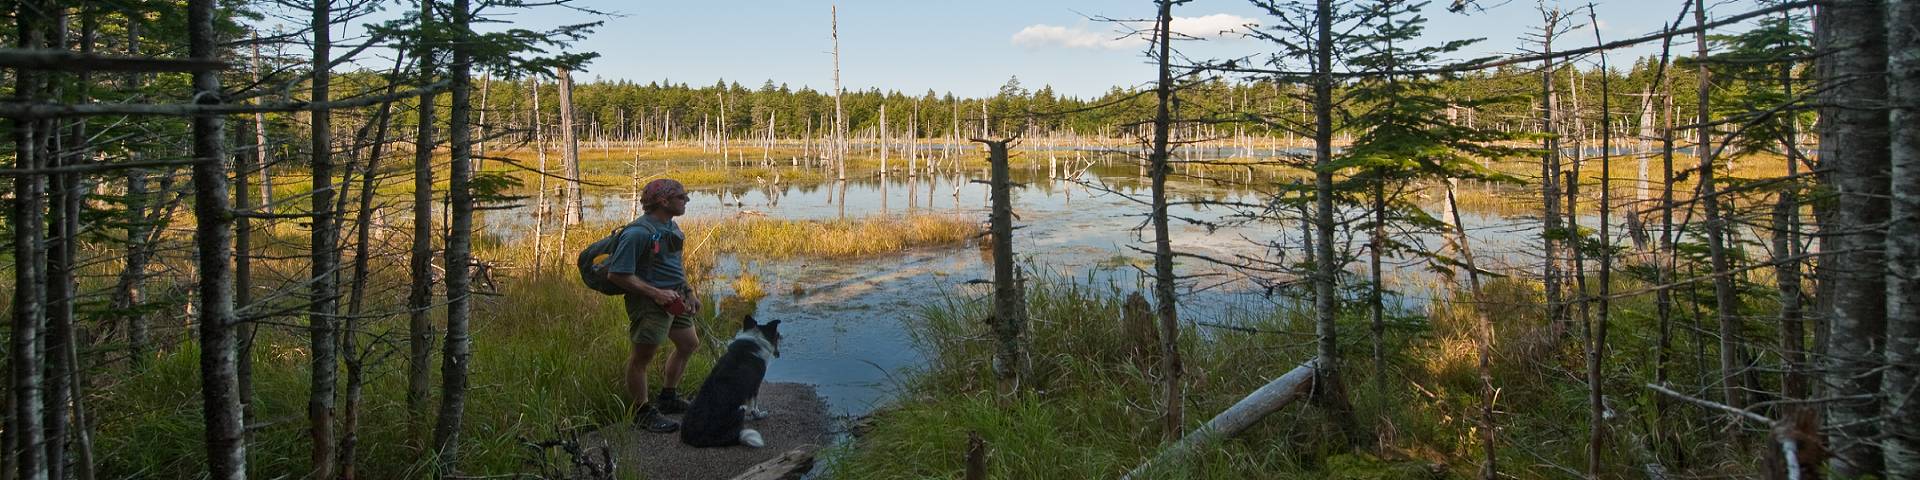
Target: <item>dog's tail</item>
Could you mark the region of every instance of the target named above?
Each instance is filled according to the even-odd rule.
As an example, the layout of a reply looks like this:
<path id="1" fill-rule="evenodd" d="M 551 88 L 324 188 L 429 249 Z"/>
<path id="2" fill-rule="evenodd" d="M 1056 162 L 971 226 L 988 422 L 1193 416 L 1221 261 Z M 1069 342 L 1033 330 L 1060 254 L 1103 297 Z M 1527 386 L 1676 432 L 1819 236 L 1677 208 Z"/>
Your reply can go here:
<path id="1" fill-rule="evenodd" d="M 760 448 L 765 446 L 765 441 L 760 433 L 753 429 L 742 429 L 739 435 L 740 444 L 755 448 Z"/>

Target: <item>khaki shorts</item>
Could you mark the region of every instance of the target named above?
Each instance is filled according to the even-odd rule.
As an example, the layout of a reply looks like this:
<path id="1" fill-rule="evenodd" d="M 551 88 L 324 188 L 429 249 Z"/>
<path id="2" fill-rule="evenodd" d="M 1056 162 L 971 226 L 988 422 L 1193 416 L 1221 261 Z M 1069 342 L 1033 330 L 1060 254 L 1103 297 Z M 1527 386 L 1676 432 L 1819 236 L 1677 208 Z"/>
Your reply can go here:
<path id="1" fill-rule="evenodd" d="M 640 345 L 658 345 L 665 342 L 669 329 L 689 328 L 693 326 L 692 318 L 688 316 L 673 316 L 666 311 L 664 306 L 660 305 L 643 295 L 628 294 L 623 296 L 625 311 L 630 321 L 629 330 L 629 338 L 632 343 Z M 682 291 L 682 295 L 689 295 L 687 291 Z"/>

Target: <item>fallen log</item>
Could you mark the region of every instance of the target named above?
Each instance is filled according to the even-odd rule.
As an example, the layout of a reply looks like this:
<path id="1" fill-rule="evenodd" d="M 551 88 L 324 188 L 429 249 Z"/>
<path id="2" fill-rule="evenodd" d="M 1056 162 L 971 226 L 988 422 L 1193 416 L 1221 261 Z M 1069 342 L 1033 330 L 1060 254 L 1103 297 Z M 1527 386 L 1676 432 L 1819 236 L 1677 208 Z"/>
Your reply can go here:
<path id="1" fill-rule="evenodd" d="M 818 447 L 813 445 L 805 445 L 761 463 L 736 476 L 731 480 L 789 480 L 799 478 L 812 469 Z"/>
<path id="2" fill-rule="evenodd" d="M 1250 427 L 1266 416 L 1284 407 L 1299 396 L 1311 382 L 1320 359 L 1316 358 L 1308 361 L 1266 384 L 1238 402 L 1215 416 L 1200 428 L 1188 434 L 1124 476 L 1122 480 L 1142 478 L 1157 467 L 1180 462 L 1200 448 L 1234 436 Z"/>

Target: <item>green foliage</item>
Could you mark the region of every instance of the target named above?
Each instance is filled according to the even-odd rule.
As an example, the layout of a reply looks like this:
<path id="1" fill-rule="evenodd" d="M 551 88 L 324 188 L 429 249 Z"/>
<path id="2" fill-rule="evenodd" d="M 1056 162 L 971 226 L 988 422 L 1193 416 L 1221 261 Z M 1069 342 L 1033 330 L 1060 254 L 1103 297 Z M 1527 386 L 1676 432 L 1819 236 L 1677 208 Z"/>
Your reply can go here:
<path id="1" fill-rule="evenodd" d="M 1716 118 L 1744 119 L 1740 128 L 1728 131 L 1733 135 L 1731 151 L 1739 154 L 1766 152 L 1784 154 L 1783 140 L 1795 132 L 1809 130 L 1816 114 L 1809 109 L 1793 107 L 1806 102 L 1801 98 L 1811 92 L 1811 56 L 1814 52 L 1811 33 L 1805 27 L 1809 24 L 1803 14 L 1790 12 L 1758 19 L 1754 28 L 1736 34 L 1708 36 L 1712 46 L 1720 52 L 1708 55 L 1707 64 L 1715 79 L 1711 102 L 1713 113 Z M 1762 0 L 1763 5 L 1777 2 Z"/>
<path id="2" fill-rule="evenodd" d="M 622 397 L 621 373 L 628 350 L 625 319 L 619 302 L 566 281 L 551 281 L 567 272 L 555 267 L 541 273 L 548 281 L 524 277 L 506 278 L 499 296 L 483 297 L 475 311 L 472 382 L 476 387 L 468 393 L 465 424 L 468 430 L 464 472 L 525 472 L 532 453 L 521 442 L 553 438 L 566 429 L 592 425 L 614 425 L 624 421 L 628 407 Z M 202 470 L 204 453 L 200 432 L 198 350 L 191 343 L 157 357 L 149 368 L 101 395 L 96 407 L 103 415 L 96 438 L 104 478 L 188 478 Z M 308 460 L 305 414 L 309 364 L 302 330 L 263 330 L 254 351 L 254 422 L 266 425 L 251 432 L 248 461 L 253 472 L 268 476 L 305 471 Z M 404 369 L 391 362 L 370 367 L 359 434 L 360 473 L 370 478 L 406 478 L 423 476 L 428 466 L 408 436 Z M 709 345 L 694 357 L 680 388 L 695 388 L 718 352 Z M 710 310 L 695 322 L 710 337 L 732 330 L 732 320 L 716 319 Z M 405 344 L 376 344 L 370 358 L 403 359 Z M 392 319 L 368 325 L 390 338 L 403 338 L 405 325 Z"/>
<path id="3" fill-rule="evenodd" d="M 1438 299 L 1425 316 L 1403 311 L 1386 339 L 1389 365 L 1385 373 L 1350 362 L 1348 386 L 1359 415 L 1381 440 L 1377 451 L 1347 451 L 1328 441 L 1338 435 L 1312 402 L 1291 404 L 1243 434 L 1182 463 L 1152 473 L 1151 478 L 1460 478 L 1476 475 L 1481 455 L 1477 422 L 1481 388 L 1473 339 L 1480 315 L 1496 315 L 1494 376 L 1499 392 L 1499 451 L 1505 476 L 1540 478 L 1561 475 L 1558 465 L 1582 465 L 1585 425 L 1567 419 L 1585 419 L 1588 387 L 1579 380 L 1585 358 L 1576 340 L 1550 338 L 1537 282 L 1498 278 L 1485 283 L 1481 298 L 1498 311 L 1479 311 L 1462 297 Z M 928 366 L 906 381 L 902 404 L 881 409 L 868 436 L 829 452 L 835 478 L 953 478 L 959 476 L 968 432 L 979 433 L 989 447 L 989 475 L 995 478 L 1107 478 L 1129 470 L 1161 449 L 1154 359 L 1130 354 L 1118 320 L 1124 291 L 1042 276 L 1028 285 L 1036 379 L 1026 394 L 1000 399 L 990 376 L 992 346 L 984 319 L 986 302 L 958 293 L 926 307 L 910 323 L 914 343 L 928 355 Z M 1667 428 L 1662 455 L 1688 458 L 1668 466 L 1694 475 L 1749 475 L 1754 453 L 1718 446 L 1719 433 L 1693 411 L 1671 405 L 1659 408 L 1641 386 L 1652 381 L 1653 370 L 1626 359 L 1653 358 L 1659 345 L 1651 293 L 1615 300 L 1611 360 L 1602 371 L 1611 406 L 1622 419 L 1611 427 L 1621 442 L 1653 438 L 1647 422 L 1664 410 Z M 1186 327 L 1180 345 L 1187 373 L 1188 430 L 1312 354 L 1310 311 L 1285 301 L 1269 311 L 1208 321 L 1262 330 L 1256 333 Z M 1710 379 L 1716 365 L 1688 360 L 1694 350 L 1710 356 L 1717 340 L 1683 333 L 1679 325 L 1712 316 L 1698 311 L 1710 294 L 1677 303 L 1668 380 L 1685 384 Z M 1637 459 L 1613 456 L 1603 475 L 1637 475 Z M 1350 314 L 1339 319 L 1342 332 L 1361 332 L 1365 320 Z M 1363 335 L 1344 335 L 1342 349 L 1362 349 Z M 1613 291 L 1631 291 L 1645 284 L 1619 277 Z M 1769 325 L 1748 325 L 1747 336 L 1774 335 Z M 1744 306 L 1743 315 L 1765 316 L 1771 305 Z M 1376 375 L 1387 375 L 1384 391 L 1375 390 Z"/>
<path id="4" fill-rule="evenodd" d="M 985 323 L 985 302 L 957 294 L 930 305 L 910 321 L 915 344 L 928 354 L 929 366 L 907 381 L 904 404 L 881 411 L 874 430 L 855 445 L 830 452 L 835 479 L 956 477 L 960 472 L 967 432 L 978 432 L 989 446 L 989 476 L 995 478 L 1111 478 L 1130 469 L 1159 449 L 1157 383 L 1151 372 L 1153 359 L 1133 356 L 1119 328 L 1123 291 L 1043 276 L 1030 283 L 1027 298 L 1033 324 L 1034 382 L 1028 392 L 1010 400 L 997 397 L 990 373 L 992 347 Z M 1424 472 L 1430 462 L 1345 455 L 1328 441 L 1336 436 L 1331 424 L 1304 400 L 1278 413 L 1240 437 L 1205 451 L 1189 462 L 1156 473 L 1153 478 L 1322 478 L 1334 470 L 1351 478 L 1394 478 L 1395 472 Z M 1217 321 L 1276 333 L 1252 334 L 1223 330 L 1183 329 L 1180 346 L 1190 381 L 1188 431 L 1250 391 L 1312 356 L 1312 345 L 1293 341 L 1312 332 L 1304 312 L 1283 309 Z M 1407 410 L 1357 401 L 1363 417 L 1384 416 L 1401 425 Z M 1390 339 L 1393 351 L 1405 351 L 1421 329 Z M 1358 389 L 1374 373 L 1355 368 L 1352 382 Z M 1361 318 L 1342 318 L 1343 328 L 1360 329 Z M 1358 348 L 1363 339 L 1348 338 L 1346 348 Z M 1397 389 L 1392 395 L 1413 395 Z"/>

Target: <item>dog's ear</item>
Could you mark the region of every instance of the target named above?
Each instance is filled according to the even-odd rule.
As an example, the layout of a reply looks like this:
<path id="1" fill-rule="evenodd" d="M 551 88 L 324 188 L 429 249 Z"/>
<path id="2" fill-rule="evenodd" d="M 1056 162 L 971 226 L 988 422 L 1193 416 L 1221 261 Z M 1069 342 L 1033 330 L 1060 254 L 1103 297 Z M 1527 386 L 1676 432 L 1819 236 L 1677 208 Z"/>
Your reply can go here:
<path id="1" fill-rule="evenodd" d="M 751 314 L 749 314 L 744 316 L 743 323 L 743 330 L 751 330 L 757 328 L 758 324 Z"/>

